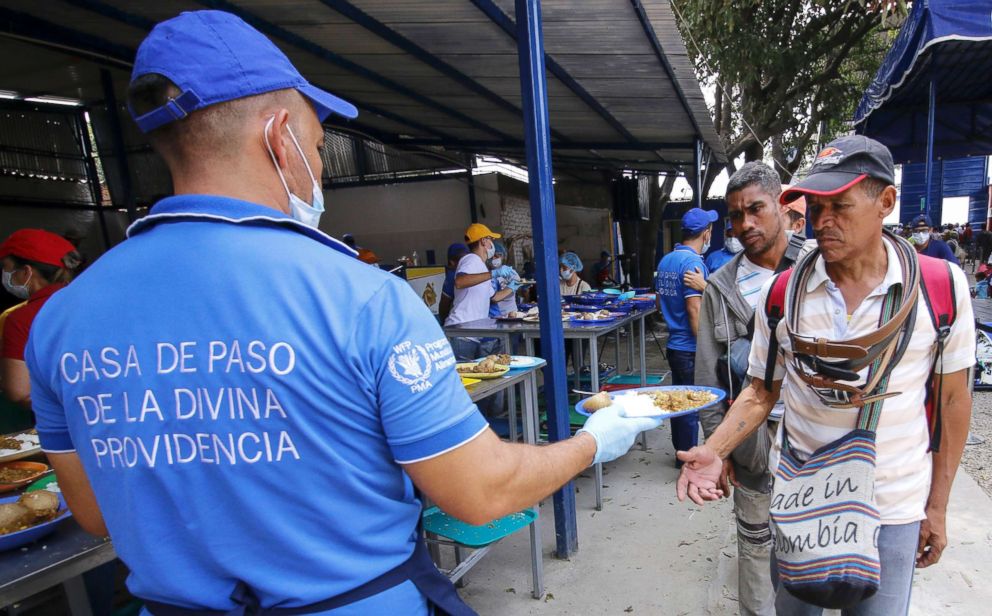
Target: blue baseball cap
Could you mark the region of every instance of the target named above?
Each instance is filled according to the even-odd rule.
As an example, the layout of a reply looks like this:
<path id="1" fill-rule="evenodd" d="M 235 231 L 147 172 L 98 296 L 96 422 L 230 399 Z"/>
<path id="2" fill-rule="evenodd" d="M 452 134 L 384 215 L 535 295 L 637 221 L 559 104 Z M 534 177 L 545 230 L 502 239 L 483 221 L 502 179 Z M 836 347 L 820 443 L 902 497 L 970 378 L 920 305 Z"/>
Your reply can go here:
<path id="1" fill-rule="evenodd" d="M 447 258 L 451 259 L 462 256 L 468 253 L 469 251 L 467 247 L 464 243 L 453 243 L 448 246 L 447 252 Z"/>
<path id="2" fill-rule="evenodd" d="M 931 220 L 929 216 L 925 214 L 920 214 L 914 218 L 910 226 L 912 227 L 916 227 L 924 224 L 928 227 L 933 227 Z"/>
<path id="3" fill-rule="evenodd" d="M 717 211 L 709 211 L 698 208 L 691 208 L 682 218 L 681 228 L 690 233 L 695 234 L 704 230 L 709 226 L 719 220 L 719 215 Z"/>
<path id="4" fill-rule="evenodd" d="M 358 116 L 357 109 L 350 103 L 310 84 L 297 70 L 286 56 L 266 37 L 237 16 L 223 11 L 203 10 L 183 13 L 176 17 L 157 24 L 140 45 L 136 55 L 131 81 L 148 74 L 159 74 L 169 79 L 181 90 L 180 94 L 161 107 L 139 116 L 129 109 L 140 130 L 145 133 L 182 118 L 195 111 L 214 104 L 293 87 L 311 102 L 322 123 L 332 112 L 350 119 Z"/>

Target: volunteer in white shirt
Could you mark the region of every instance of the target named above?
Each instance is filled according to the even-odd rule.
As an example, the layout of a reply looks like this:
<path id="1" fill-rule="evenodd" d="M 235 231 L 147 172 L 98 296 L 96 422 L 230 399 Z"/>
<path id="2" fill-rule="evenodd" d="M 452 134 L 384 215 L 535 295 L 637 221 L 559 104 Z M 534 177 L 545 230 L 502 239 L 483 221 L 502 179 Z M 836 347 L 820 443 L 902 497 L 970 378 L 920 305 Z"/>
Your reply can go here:
<path id="1" fill-rule="evenodd" d="M 500 301 L 513 294 L 513 290 L 509 288 L 498 291 L 494 289 L 493 280 L 502 277 L 510 278 L 514 270 L 508 266 L 502 265 L 490 271 L 485 262 L 495 255 L 494 240 L 502 236 L 481 223 L 473 223 L 466 230 L 464 239 L 470 251 L 458 263 L 455 275 L 455 290 L 453 307 L 444 324 L 450 326 L 489 318 L 490 303 Z M 498 338 L 484 338 L 464 337 L 452 339 L 452 345 L 456 358 L 461 361 L 471 361 L 499 351 L 502 347 Z"/>

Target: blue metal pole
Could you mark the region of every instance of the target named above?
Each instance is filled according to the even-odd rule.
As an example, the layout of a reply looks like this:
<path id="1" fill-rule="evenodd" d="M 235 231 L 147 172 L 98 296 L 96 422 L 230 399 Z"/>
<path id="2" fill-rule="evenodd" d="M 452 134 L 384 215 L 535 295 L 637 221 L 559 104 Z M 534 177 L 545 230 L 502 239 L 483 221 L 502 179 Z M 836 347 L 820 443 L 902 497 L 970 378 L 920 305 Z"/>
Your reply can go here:
<path id="1" fill-rule="evenodd" d="M 702 208 L 704 199 L 702 193 L 703 182 L 702 171 L 702 151 L 703 143 L 701 139 L 697 137 L 694 142 L 693 155 L 693 168 L 694 174 L 693 179 L 694 207 Z"/>
<path id="2" fill-rule="evenodd" d="M 929 87 L 928 123 L 927 128 L 927 145 L 925 175 L 925 180 L 926 190 L 922 206 L 923 213 L 929 215 L 932 208 L 931 197 L 933 169 L 934 163 L 933 159 L 934 135 L 936 100 L 936 81 L 934 76 L 931 76 Z M 935 224 L 940 226 L 940 220 L 936 220 Z"/>
<path id="3" fill-rule="evenodd" d="M 515 0 L 518 54 L 530 199 L 538 290 L 538 304 L 541 315 L 540 328 L 542 356 L 549 362 L 544 370 L 544 389 L 548 415 L 548 435 L 551 442 L 568 439 L 570 432 L 565 368 L 564 339 L 561 320 L 555 317 L 561 310 L 558 270 L 556 218 L 552 168 L 550 131 L 540 0 Z M 558 558 L 565 558 L 578 549 L 574 485 L 570 482 L 553 495 Z"/>

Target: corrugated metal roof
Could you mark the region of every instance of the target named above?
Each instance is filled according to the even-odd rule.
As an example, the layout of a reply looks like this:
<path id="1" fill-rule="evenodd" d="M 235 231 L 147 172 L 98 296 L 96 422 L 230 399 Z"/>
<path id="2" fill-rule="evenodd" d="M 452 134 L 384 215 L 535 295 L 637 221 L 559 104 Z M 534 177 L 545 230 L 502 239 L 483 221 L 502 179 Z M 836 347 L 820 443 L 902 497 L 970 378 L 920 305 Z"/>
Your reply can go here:
<path id="1" fill-rule="evenodd" d="M 153 24 L 189 9 L 222 8 L 237 12 L 269 36 L 312 82 L 356 103 L 362 113 L 357 121 L 342 123 L 345 127 L 398 147 L 442 146 L 450 151 L 486 153 L 520 159 L 523 148 L 517 56 L 513 30 L 513 0 L 180 0 L 166 2 L 159 0 L 5 0 L 0 11 L 0 34 L 49 40 L 126 61 Z M 548 71 L 548 93 L 554 153 L 562 163 L 648 170 L 692 164 L 692 140 L 698 136 L 721 159 L 723 151 L 667 0 L 542 0 Z M 56 65 L 10 55 L 0 70 L 0 87 L 29 88 L 34 92 L 77 97 L 93 102 L 104 98 L 89 62 Z M 125 65 L 114 77 L 121 98 L 128 77 Z"/>

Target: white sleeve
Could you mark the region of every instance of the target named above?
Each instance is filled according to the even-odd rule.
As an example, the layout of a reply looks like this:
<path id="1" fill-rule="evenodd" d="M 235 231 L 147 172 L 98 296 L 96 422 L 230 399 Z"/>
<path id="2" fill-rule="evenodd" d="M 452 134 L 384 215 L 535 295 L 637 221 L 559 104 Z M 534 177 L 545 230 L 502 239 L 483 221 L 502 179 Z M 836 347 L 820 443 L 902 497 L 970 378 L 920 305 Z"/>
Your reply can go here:
<path id="1" fill-rule="evenodd" d="M 770 339 L 771 333 L 764 307 L 773 282 L 778 277 L 772 276 L 761 288 L 755 313 L 755 324 L 749 359 L 748 375 L 754 378 L 765 379 Z M 780 381 L 784 379 L 786 373 L 784 356 L 779 345 L 779 351 L 776 355 L 773 381 Z"/>
<path id="2" fill-rule="evenodd" d="M 975 324 L 969 286 L 964 272 L 956 265 L 949 263 L 949 267 L 952 275 L 956 308 L 956 316 L 949 335 L 945 342 L 942 362 L 935 368 L 938 373 L 947 374 L 959 371 L 973 366 L 976 361 L 976 341 Z"/>

